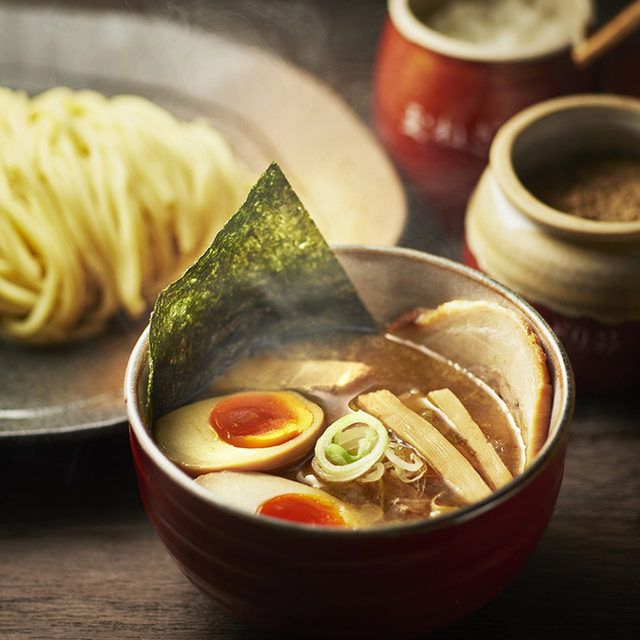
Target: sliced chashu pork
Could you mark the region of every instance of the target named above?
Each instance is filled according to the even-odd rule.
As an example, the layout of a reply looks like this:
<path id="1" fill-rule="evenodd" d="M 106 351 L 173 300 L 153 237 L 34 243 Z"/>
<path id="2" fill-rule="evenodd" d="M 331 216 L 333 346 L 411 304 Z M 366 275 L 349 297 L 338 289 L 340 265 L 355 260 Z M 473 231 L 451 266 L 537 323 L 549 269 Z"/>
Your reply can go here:
<path id="1" fill-rule="evenodd" d="M 468 370 L 494 389 L 504 400 L 521 430 L 526 449 L 526 465 L 530 463 L 545 442 L 548 432 L 553 392 L 546 363 L 546 356 L 535 334 L 521 315 L 492 302 L 456 300 L 442 304 L 436 309 L 416 309 L 402 316 L 389 327 L 389 333 L 425 346 Z"/>

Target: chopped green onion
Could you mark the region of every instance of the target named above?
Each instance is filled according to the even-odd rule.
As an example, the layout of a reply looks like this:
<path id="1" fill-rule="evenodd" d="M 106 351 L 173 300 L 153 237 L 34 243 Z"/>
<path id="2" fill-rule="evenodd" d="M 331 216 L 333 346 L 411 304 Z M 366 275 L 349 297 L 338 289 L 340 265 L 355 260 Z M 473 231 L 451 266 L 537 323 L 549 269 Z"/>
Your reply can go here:
<path id="1" fill-rule="evenodd" d="M 384 465 L 380 462 L 377 462 L 366 474 L 360 477 L 360 481 L 366 483 L 375 482 L 381 479 L 386 470 Z"/>
<path id="2" fill-rule="evenodd" d="M 407 483 L 413 482 L 421 478 L 427 470 L 427 465 L 423 458 L 413 451 L 395 442 L 390 442 L 385 451 L 385 455 L 400 480 Z M 408 451 L 409 460 L 407 460 L 396 453 L 403 450 Z"/>
<path id="3" fill-rule="evenodd" d="M 383 456 L 389 441 L 388 431 L 378 419 L 363 411 L 358 411 L 342 417 L 328 427 L 318 440 L 315 447 L 315 454 L 312 464 L 314 470 L 323 480 L 333 482 L 343 482 L 355 479 L 367 473 Z"/>
<path id="4" fill-rule="evenodd" d="M 349 454 L 343 447 L 335 443 L 330 443 L 325 449 L 325 454 L 327 458 L 332 464 L 339 465 L 345 465 L 354 462 L 354 457 Z"/>

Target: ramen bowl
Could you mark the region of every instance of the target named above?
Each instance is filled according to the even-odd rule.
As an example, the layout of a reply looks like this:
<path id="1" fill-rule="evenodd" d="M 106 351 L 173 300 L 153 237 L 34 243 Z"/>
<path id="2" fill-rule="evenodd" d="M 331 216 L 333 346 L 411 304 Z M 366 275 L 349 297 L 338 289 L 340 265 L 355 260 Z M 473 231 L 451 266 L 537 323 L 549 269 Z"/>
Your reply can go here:
<path id="1" fill-rule="evenodd" d="M 464 262 L 485 272 L 529 301 L 545 318 L 562 341 L 572 363 L 578 393 L 611 394 L 635 392 L 637 385 L 636 361 L 640 355 L 640 219 L 615 219 L 621 200 L 626 207 L 635 203 L 624 190 L 637 182 L 637 170 L 629 175 L 620 171 L 640 161 L 640 99 L 608 94 L 588 94 L 556 98 L 533 105 L 511 118 L 498 132 L 492 145 L 489 164 L 470 199 L 466 212 Z M 559 182 L 552 192 L 535 187 L 543 177 L 547 186 L 554 180 Z M 538 182 L 530 180 L 537 174 Z"/>
<path id="2" fill-rule="evenodd" d="M 255 627 L 287 637 L 346 638 L 414 638 L 459 621 L 492 599 L 516 576 L 529 558 L 550 521 L 561 484 L 569 426 L 573 410 L 572 372 L 562 348 L 551 329 L 529 305 L 501 285 L 478 272 L 446 259 L 400 248 L 343 247 L 336 253 L 377 322 L 385 323 L 416 305 L 433 306 L 453 299 L 490 300 L 522 314 L 537 337 L 546 355 L 553 395 L 548 437 L 535 459 L 523 473 L 484 500 L 440 517 L 403 524 L 350 530 L 302 525 L 243 512 L 225 504 L 201 487 L 164 456 L 154 441 L 144 417 L 148 372 L 148 335 L 145 331 L 134 350 L 126 373 L 126 398 L 132 450 L 142 498 L 152 524 L 179 568 L 205 595 L 234 616 Z"/>
<path id="3" fill-rule="evenodd" d="M 553 96 L 589 90 L 592 80 L 590 72 L 578 69 L 570 59 L 571 35 L 556 32 L 537 22 L 527 29 L 513 19 L 527 15 L 527 5 L 523 2 L 521 8 L 499 17 L 500 29 L 524 29 L 526 40 L 515 39 L 505 44 L 505 32 L 477 42 L 437 30 L 428 20 L 434 11 L 456 4 L 454 0 L 388 0 L 388 16 L 378 46 L 373 85 L 373 125 L 400 170 L 424 201 L 431 219 L 451 233 L 461 235 L 466 202 L 488 160 L 489 149 L 495 132 L 508 118 L 527 106 Z M 588 0 L 563 0 L 557 4 L 559 20 L 561 8 L 574 18 L 576 38 L 583 34 L 591 18 Z M 485 20 L 466 8 L 469 22 Z M 537 28 L 541 29 L 538 37 L 528 37 Z"/>

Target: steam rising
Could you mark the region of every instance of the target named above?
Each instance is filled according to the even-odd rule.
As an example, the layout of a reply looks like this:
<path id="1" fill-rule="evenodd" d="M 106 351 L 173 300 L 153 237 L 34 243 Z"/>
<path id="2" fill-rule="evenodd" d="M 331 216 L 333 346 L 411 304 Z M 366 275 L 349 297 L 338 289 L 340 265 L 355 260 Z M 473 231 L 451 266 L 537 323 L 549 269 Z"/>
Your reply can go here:
<path id="1" fill-rule="evenodd" d="M 264 48 L 309 71 L 332 86 L 336 87 L 362 118 L 369 119 L 371 70 L 376 46 L 386 11 L 386 1 L 373 0 L 369 3 L 360 2 L 355 6 L 341 0 L 223 0 L 212 2 L 205 0 L 139 0 L 136 4 L 128 0 L 133 9 L 140 8 L 165 19 L 188 25 L 193 25 L 243 43 Z"/>

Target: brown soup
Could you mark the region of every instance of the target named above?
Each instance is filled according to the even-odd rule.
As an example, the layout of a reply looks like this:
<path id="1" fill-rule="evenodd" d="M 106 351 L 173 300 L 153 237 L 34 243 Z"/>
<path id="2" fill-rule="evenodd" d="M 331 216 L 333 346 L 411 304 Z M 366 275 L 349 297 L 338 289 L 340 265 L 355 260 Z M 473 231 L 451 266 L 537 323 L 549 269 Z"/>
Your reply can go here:
<path id="1" fill-rule="evenodd" d="M 519 431 L 501 400 L 483 383 L 461 368 L 422 347 L 389 335 L 360 335 L 348 334 L 290 343 L 278 349 L 262 351 L 253 355 L 257 370 L 270 359 L 304 361 L 352 361 L 369 365 L 370 372 L 342 388 L 322 389 L 310 386 L 301 392 L 322 407 L 328 424 L 355 409 L 355 398 L 361 394 L 384 388 L 402 399 L 403 403 L 425 418 L 452 443 L 484 478 L 484 471 L 474 452 L 438 411 L 424 404 L 423 400 L 431 390 L 450 388 L 461 401 L 511 474 L 516 476 L 523 468 L 523 446 Z M 317 476 L 312 465 L 313 450 L 302 460 L 276 472 L 280 475 L 319 487 L 357 509 L 375 507 L 381 510 L 382 523 L 398 522 L 437 515 L 465 504 L 456 494 L 442 476 L 428 464 L 422 474 L 413 481 L 403 481 L 388 462 L 381 477 L 367 481 L 360 478 L 345 482 L 329 482 Z M 392 433 L 391 440 L 395 442 L 400 456 L 408 460 L 414 448 Z M 228 392 L 224 378 L 215 388 L 213 392 Z M 251 371 L 251 365 L 246 361 L 242 364 L 243 372 Z M 245 379 L 248 386 L 253 382 Z"/>

